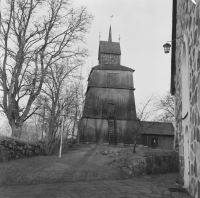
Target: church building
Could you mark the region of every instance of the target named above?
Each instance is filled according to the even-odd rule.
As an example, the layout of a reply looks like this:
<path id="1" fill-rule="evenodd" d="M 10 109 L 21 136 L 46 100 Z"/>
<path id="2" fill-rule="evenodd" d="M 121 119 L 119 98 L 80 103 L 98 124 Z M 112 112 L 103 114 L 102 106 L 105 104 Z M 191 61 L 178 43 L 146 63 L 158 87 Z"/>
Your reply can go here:
<path id="1" fill-rule="evenodd" d="M 92 68 L 88 78 L 88 84 L 86 92 L 86 96 L 81 125 L 79 132 L 79 137 L 80 142 L 100 142 L 113 144 L 122 143 L 129 140 L 129 136 L 133 133 L 133 121 L 137 119 L 136 116 L 135 100 L 134 93 L 133 74 L 134 70 L 128 67 L 121 65 L 121 55 L 120 42 L 112 42 L 112 38 L 111 25 L 109 31 L 108 41 L 99 41 L 98 61 L 98 65 Z"/>
<path id="2" fill-rule="evenodd" d="M 172 37 L 171 66 L 171 94 L 175 96 L 175 118 L 176 146 L 179 152 L 179 184 L 181 184 L 188 190 L 192 197 L 196 198 L 200 198 L 200 1 L 174 0 L 172 10 Z"/>

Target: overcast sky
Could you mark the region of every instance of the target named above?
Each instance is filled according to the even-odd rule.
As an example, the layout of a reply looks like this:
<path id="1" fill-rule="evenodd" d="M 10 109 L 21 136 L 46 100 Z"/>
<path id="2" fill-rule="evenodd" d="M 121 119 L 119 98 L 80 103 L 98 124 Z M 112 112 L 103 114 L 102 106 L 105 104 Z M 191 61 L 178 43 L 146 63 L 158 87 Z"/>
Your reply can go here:
<path id="1" fill-rule="evenodd" d="M 170 70 L 171 54 L 164 54 L 163 46 L 166 42 L 171 40 L 172 16 L 172 0 L 73 0 L 76 7 L 82 5 L 87 7 L 88 12 L 94 15 L 94 19 L 91 26 L 90 32 L 87 36 L 87 47 L 89 50 L 91 55 L 87 60 L 85 66 L 85 73 L 88 74 L 92 66 L 98 65 L 99 32 L 101 32 L 101 40 L 107 41 L 108 37 L 110 22 L 110 15 L 114 15 L 111 22 L 112 30 L 112 39 L 114 42 L 118 42 L 119 36 L 121 37 L 120 42 L 122 55 L 121 56 L 121 64 L 135 70 L 133 77 L 134 79 L 135 95 L 136 105 L 137 105 L 144 101 L 150 95 L 155 92 L 161 95 L 170 90 Z"/>
<path id="2" fill-rule="evenodd" d="M 98 65 L 99 32 L 101 32 L 101 36 L 100 40 L 108 41 L 108 37 L 110 22 L 110 15 L 114 15 L 111 21 L 112 31 L 112 41 L 118 42 L 119 36 L 121 37 L 120 42 L 122 55 L 121 56 L 121 65 L 129 67 L 135 70 L 133 77 L 134 79 L 136 105 L 138 104 L 150 95 L 155 92 L 162 95 L 164 93 L 170 90 L 170 80 L 171 54 L 165 54 L 162 45 L 171 40 L 172 18 L 172 0 L 95 0 L 74 0 L 74 4 L 78 6 L 82 5 L 87 7 L 88 12 L 94 15 L 94 20 L 93 20 L 90 32 L 87 36 L 87 46 L 91 53 L 91 57 L 88 58 L 85 69 L 88 71 L 90 67 Z"/>

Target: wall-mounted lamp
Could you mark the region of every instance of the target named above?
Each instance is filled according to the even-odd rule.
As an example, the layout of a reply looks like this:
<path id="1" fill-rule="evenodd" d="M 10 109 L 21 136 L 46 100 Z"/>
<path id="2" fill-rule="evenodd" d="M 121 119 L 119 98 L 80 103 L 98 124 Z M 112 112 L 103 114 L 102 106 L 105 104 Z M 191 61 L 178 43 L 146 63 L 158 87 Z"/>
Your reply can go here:
<path id="1" fill-rule="evenodd" d="M 168 42 L 172 42 L 184 36 L 180 36 L 171 41 L 168 41 L 167 43 L 163 45 L 164 49 L 165 54 L 166 53 L 169 53 L 170 52 L 170 48 L 171 46 Z"/>
<path id="2" fill-rule="evenodd" d="M 166 53 L 169 53 L 170 51 L 170 47 L 172 46 L 168 43 L 167 43 L 163 45 L 164 49 L 165 54 Z"/>

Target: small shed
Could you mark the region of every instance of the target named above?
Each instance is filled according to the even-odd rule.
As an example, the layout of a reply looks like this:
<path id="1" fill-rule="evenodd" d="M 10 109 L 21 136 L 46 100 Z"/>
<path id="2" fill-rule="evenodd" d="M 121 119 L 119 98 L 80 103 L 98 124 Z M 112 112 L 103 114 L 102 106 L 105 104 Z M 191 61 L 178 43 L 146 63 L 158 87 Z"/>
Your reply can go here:
<path id="1" fill-rule="evenodd" d="M 173 123 L 158 122 L 154 122 L 142 121 L 141 123 L 143 131 L 142 137 L 141 138 L 138 143 L 139 143 L 152 148 L 158 148 L 166 150 L 173 150 L 174 146 L 174 128 L 172 124 Z"/>

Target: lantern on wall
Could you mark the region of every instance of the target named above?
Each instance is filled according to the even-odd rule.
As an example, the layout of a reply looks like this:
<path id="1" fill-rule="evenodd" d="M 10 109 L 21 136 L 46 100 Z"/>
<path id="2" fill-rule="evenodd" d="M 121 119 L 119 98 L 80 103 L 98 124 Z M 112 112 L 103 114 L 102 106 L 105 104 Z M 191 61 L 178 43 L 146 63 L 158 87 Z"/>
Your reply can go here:
<path id="1" fill-rule="evenodd" d="M 170 51 L 170 47 L 172 46 L 168 43 L 167 43 L 163 45 L 164 49 L 165 54 L 166 53 L 169 53 Z"/>
<path id="2" fill-rule="evenodd" d="M 163 45 L 165 54 L 166 53 L 169 53 L 170 52 L 170 48 L 171 46 L 168 42 L 169 42 L 173 42 L 174 40 L 174 42 L 178 39 L 183 37 L 183 35 L 180 36 L 176 38 L 171 41 L 167 41 L 167 42 L 166 44 Z"/>

